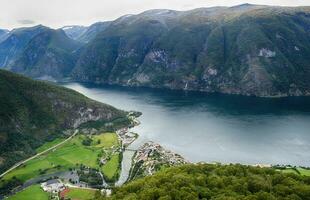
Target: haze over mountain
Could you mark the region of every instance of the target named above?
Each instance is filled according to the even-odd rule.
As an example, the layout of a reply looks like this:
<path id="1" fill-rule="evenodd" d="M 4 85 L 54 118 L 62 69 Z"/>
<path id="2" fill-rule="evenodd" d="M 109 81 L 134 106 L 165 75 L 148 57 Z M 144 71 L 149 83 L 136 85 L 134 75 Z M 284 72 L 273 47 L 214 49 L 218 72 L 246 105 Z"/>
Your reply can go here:
<path id="1" fill-rule="evenodd" d="M 82 33 L 85 33 L 88 28 L 89 27 L 74 25 L 72 26 L 65 26 L 61 28 L 67 35 L 69 37 L 76 40 L 77 39 L 82 35 L 84 34 Z"/>
<path id="2" fill-rule="evenodd" d="M 0 66 L 7 66 L 23 51 L 25 47 L 32 38 L 33 37 L 43 31 L 47 29 L 48 28 L 40 25 L 35 27 L 27 28 L 22 28 L 14 29 L 11 31 L 7 33 L 7 35 L 0 44 Z"/>
<path id="3" fill-rule="evenodd" d="M 28 76 L 37 77 L 47 76 L 59 79 L 60 78 L 69 76 L 70 73 L 75 64 L 77 58 L 78 52 L 78 48 L 82 45 L 66 36 L 64 31 L 60 29 L 56 30 L 47 28 L 47 29 L 33 37 L 28 43 L 23 50 L 21 54 L 17 55 L 14 61 L 8 65 L 8 69 L 12 71 L 28 75 Z"/>
<path id="4" fill-rule="evenodd" d="M 65 50 L 65 56 L 55 56 L 57 59 L 45 59 L 41 62 L 29 62 L 32 58 L 29 53 L 36 49 L 47 49 L 51 46 L 64 49 L 63 45 L 53 45 L 53 41 L 47 45 L 41 45 L 38 39 L 30 41 L 22 50 L 8 58 L 24 58 L 12 63 L 2 61 L 2 66 L 33 77 L 50 76 L 55 78 L 68 77 L 78 81 L 98 83 L 105 83 L 129 86 L 143 86 L 161 88 L 179 89 L 261 96 L 297 96 L 310 94 L 310 68 L 309 64 L 310 46 L 309 32 L 310 28 L 310 7 L 277 7 L 243 4 L 235 7 L 223 7 L 201 8 L 188 11 L 160 10 L 150 10 L 137 15 L 126 15 L 114 21 L 95 24 L 87 29 L 75 27 L 73 36 L 68 30 L 64 30 L 70 37 L 80 42 L 87 43 L 78 48 Z M 0 50 L 6 56 L 12 47 L 2 48 L 1 47 L 8 39 L 0 44 Z M 69 38 L 67 43 L 73 43 Z M 57 73 L 52 73 L 54 68 Z"/>
<path id="5" fill-rule="evenodd" d="M 70 26 L 70 28 L 66 27 L 64 27 L 62 28 L 70 38 L 74 39 L 81 42 L 86 43 L 90 41 L 95 38 L 98 33 L 105 30 L 110 24 L 112 22 L 106 21 L 108 22 L 99 22 L 95 23 L 88 27 L 74 26 Z"/>

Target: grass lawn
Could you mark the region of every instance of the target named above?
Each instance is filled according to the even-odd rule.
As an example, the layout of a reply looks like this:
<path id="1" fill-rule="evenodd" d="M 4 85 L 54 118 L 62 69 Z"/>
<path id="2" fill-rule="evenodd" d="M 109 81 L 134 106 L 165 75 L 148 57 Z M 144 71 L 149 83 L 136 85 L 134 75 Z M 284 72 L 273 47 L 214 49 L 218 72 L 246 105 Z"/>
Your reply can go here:
<path id="1" fill-rule="evenodd" d="M 82 164 L 86 166 L 99 169 L 98 157 L 103 147 L 110 147 L 119 144 L 117 136 L 115 133 L 106 133 L 93 137 L 93 140 L 100 138 L 101 142 L 100 144 L 95 143 L 90 146 L 86 146 L 82 144 L 83 139 L 85 139 L 85 135 L 77 135 L 71 140 L 62 145 L 56 149 L 46 154 L 40 156 L 28 162 L 24 165 L 17 168 L 3 177 L 3 180 L 8 180 L 15 176 L 20 180 L 25 181 L 38 176 L 43 172 L 44 170 L 45 174 L 52 173 L 58 171 L 63 171 L 76 167 L 76 164 Z M 118 160 L 118 154 L 117 157 L 113 156 L 111 160 L 107 163 L 107 167 L 104 167 L 103 173 L 107 173 L 107 177 L 110 177 L 113 172 L 119 170 L 119 162 L 115 162 Z"/>
<path id="2" fill-rule="evenodd" d="M 297 171 L 291 168 L 285 168 L 287 169 L 283 169 L 277 170 L 282 172 L 285 173 L 293 173 L 298 175 Z"/>
<path id="3" fill-rule="evenodd" d="M 310 176 L 310 169 L 298 168 L 297 169 L 300 173 L 302 175 L 306 176 Z"/>
<path id="4" fill-rule="evenodd" d="M 310 169 L 306 169 L 300 167 L 296 168 L 296 170 L 292 168 L 280 169 L 276 171 L 280 171 L 284 173 L 293 173 L 299 175 L 306 176 L 310 176 Z"/>
<path id="5" fill-rule="evenodd" d="M 120 145 L 120 141 L 119 143 L 118 136 L 114 133 L 106 133 L 104 134 L 92 136 L 94 137 L 92 138 L 96 147 L 106 148 L 110 148 L 114 146 L 115 147 L 119 147 Z M 97 143 L 98 139 L 100 142 L 100 144 Z"/>
<path id="6" fill-rule="evenodd" d="M 35 152 L 39 153 L 44 151 L 58 144 L 59 143 L 60 143 L 66 139 L 64 138 L 58 138 L 50 142 L 45 143 L 45 144 L 35 150 L 37 151 Z"/>
<path id="7" fill-rule="evenodd" d="M 119 154 L 115 154 L 113 155 L 112 155 L 110 160 L 102 167 L 102 171 L 106 177 L 107 178 L 111 180 L 115 175 L 116 174 L 118 173 L 120 169 L 119 162 L 120 157 Z"/>
<path id="8" fill-rule="evenodd" d="M 40 187 L 40 185 L 33 185 L 18 193 L 8 198 L 8 200 L 48 200 L 49 198 L 49 194 L 43 191 Z"/>
<path id="9" fill-rule="evenodd" d="M 94 199 L 96 191 L 95 190 L 91 190 L 75 188 L 70 188 L 68 193 L 64 196 L 67 198 L 73 199 L 76 200 L 90 200 Z"/>

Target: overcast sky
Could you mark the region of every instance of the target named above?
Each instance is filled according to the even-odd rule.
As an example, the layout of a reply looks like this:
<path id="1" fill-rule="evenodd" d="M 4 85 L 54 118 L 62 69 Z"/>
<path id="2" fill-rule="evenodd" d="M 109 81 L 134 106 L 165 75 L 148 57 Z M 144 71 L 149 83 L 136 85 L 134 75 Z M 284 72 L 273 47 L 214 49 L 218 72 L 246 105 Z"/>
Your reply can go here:
<path id="1" fill-rule="evenodd" d="M 238 0 L 0 0 L 0 28 L 5 28 L 10 29 L 25 26 L 32 26 L 37 24 L 41 24 L 55 28 L 58 28 L 67 25 L 89 25 L 98 21 L 103 21 L 112 20 L 126 14 L 135 14 L 149 9 L 162 8 L 181 10 L 187 10 L 199 7 L 224 6 L 228 6 L 237 5 L 243 3 L 248 3 L 270 5 L 293 6 L 310 6 L 310 0 L 250 0 L 246 1 Z"/>

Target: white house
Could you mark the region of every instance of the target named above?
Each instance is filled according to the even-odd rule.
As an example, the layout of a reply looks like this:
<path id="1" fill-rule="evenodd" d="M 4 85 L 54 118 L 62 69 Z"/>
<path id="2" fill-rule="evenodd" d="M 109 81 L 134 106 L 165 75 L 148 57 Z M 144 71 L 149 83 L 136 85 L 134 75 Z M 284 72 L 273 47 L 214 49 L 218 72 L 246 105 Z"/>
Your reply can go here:
<path id="1" fill-rule="evenodd" d="M 65 189 L 65 185 L 59 180 L 58 179 L 54 179 L 52 180 L 48 180 L 48 181 L 41 184 L 42 189 L 46 192 L 51 192 L 56 193 L 61 191 Z"/>

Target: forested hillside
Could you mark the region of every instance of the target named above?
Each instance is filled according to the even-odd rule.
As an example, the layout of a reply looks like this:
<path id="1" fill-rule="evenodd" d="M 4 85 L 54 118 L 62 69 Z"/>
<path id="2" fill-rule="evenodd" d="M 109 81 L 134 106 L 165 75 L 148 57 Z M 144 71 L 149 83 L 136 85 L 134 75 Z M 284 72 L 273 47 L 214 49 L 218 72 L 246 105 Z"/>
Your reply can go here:
<path id="1" fill-rule="evenodd" d="M 193 200 L 197 199 L 214 200 L 310 200 L 310 177 L 304 177 L 293 174 L 285 174 L 270 168 L 261 168 L 241 165 L 197 164 L 191 164 L 178 167 L 169 168 L 155 174 L 155 175 L 143 178 L 130 182 L 119 188 L 115 188 L 113 195 L 111 197 L 102 199 L 118 200 L 120 199 L 135 200 Z"/>
<path id="2" fill-rule="evenodd" d="M 72 90 L 40 81 L 35 81 L 30 79 L 4 70 L 0 70 L 0 172 L 19 161 L 35 153 L 35 149 L 47 141 L 51 141 L 57 137 L 68 137 L 64 132 L 65 130 L 78 128 L 82 124 L 93 122 L 100 123 L 103 127 L 105 123 L 122 122 L 127 123 L 126 113 L 115 108 L 92 100 Z"/>

